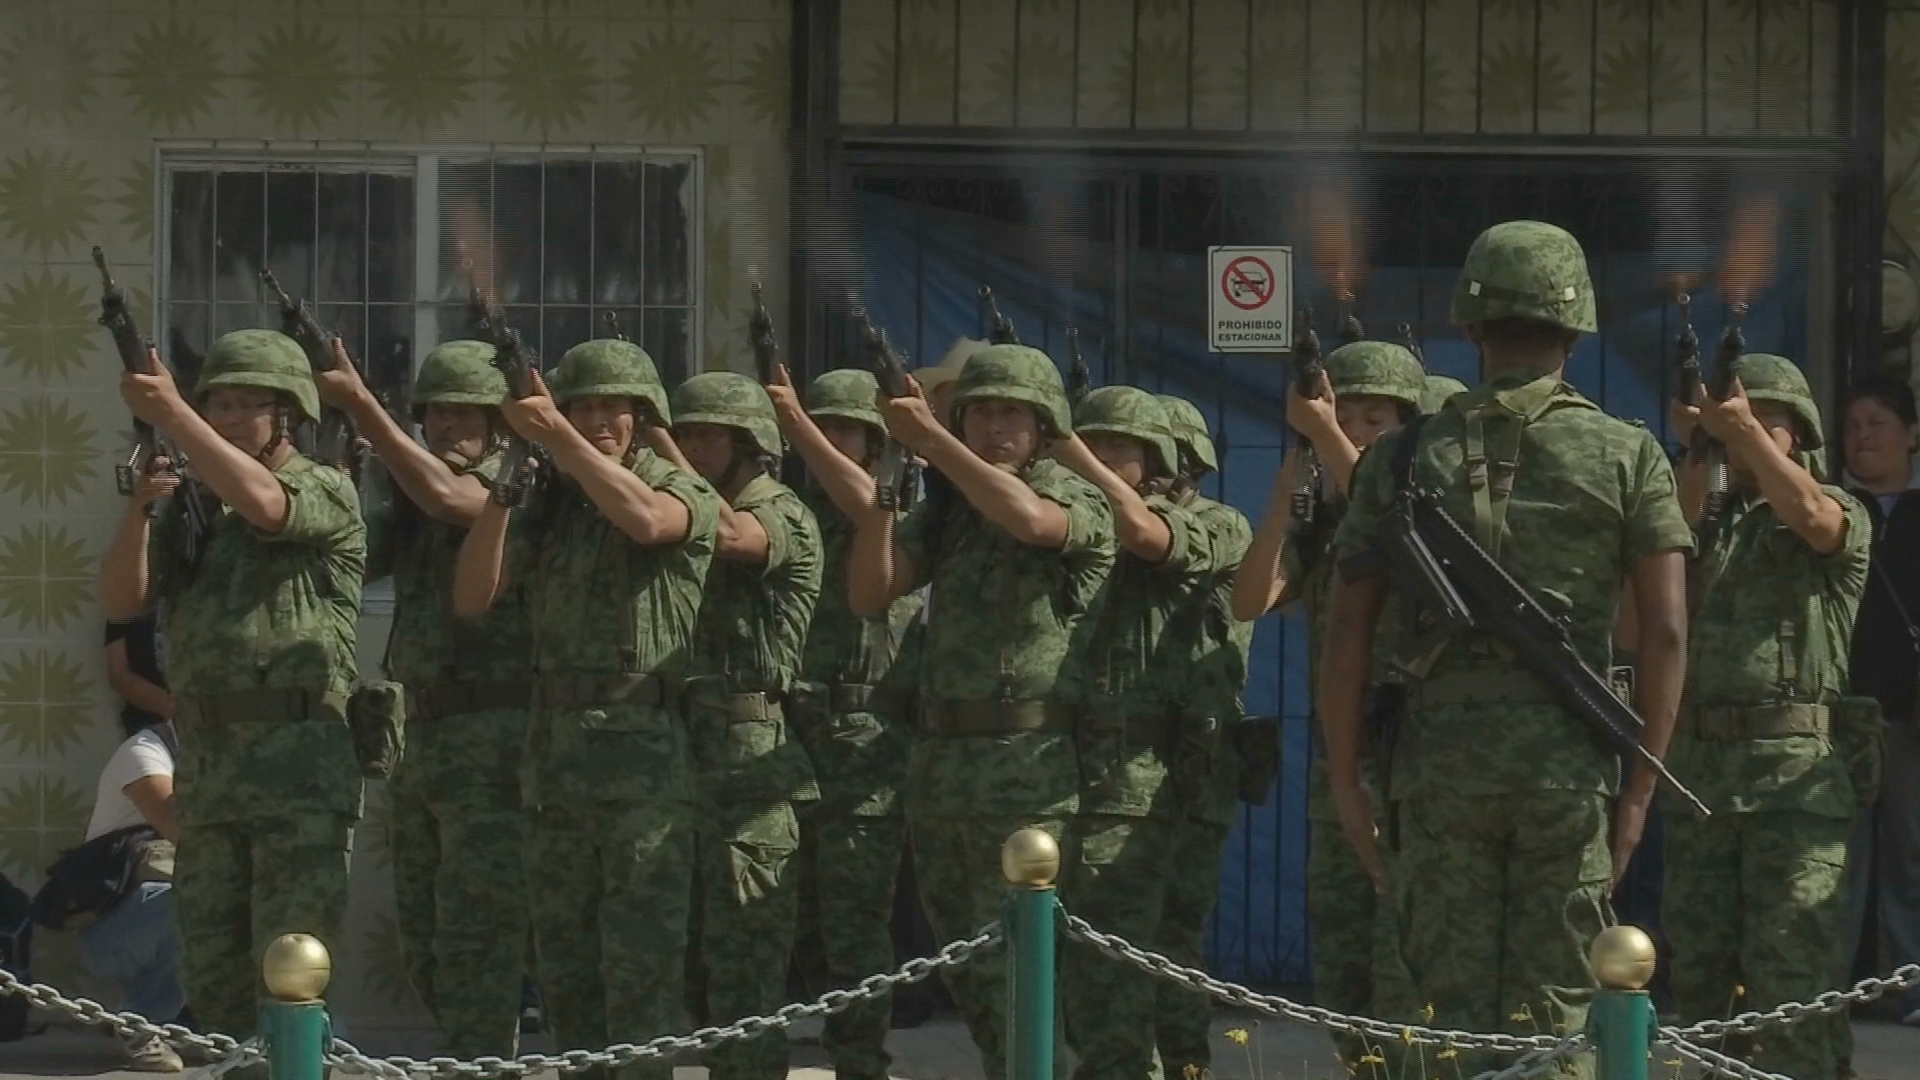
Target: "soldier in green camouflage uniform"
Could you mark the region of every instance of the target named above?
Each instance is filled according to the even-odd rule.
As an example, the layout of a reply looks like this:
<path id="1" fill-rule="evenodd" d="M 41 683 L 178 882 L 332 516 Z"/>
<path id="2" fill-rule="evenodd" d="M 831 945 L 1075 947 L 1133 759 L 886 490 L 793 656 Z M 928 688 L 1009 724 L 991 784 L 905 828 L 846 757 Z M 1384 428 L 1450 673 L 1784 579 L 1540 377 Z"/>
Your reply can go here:
<path id="1" fill-rule="evenodd" d="M 522 595 L 512 590 L 479 620 L 453 616 L 454 565 L 461 539 L 482 510 L 500 465 L 503 428 L 496 409 L 508 390 L 489 343 L 458 339 L 438 345 L 423 359 L 410 402 L 427 444 L 416 443 L 369 392 L 350 363 L 315 375 L 323 401 L 347 412 L 405 498 L 370 516 L 369 581 L 393 575 L 396 604 L 386 660 L 387 675 L 407 686 L 408 746 L 390 782 L 394 884 L 402 949 L 413 986 L 441 1028 L 447 1052 L 457 1057 L 510 1056 L 516 1051 L 528 924 L 518 767 L 526 739 L 531 690 L 528 654 L 531 642 Z"/>
<path id="2" fill-rule="evenodd" d="M 1223 849 L 1241 799 L 1263 801 L 1277 771 L 1277 732 L 1271 724 L 1247 722 L 1242 709 L 1254 623 L 1233 619 L 1230 608 L 1232 579 L 1251 542 L 1251 525 L 1241 511 L 1197 493 L 1201 480 L 1219 464 L 1202 412 L 1183 398 L 1161 395 L 1180 460 L 1180 475 L 1168 497 L 1195 517 L 1207 531 L 1220 563 L 1206 606 L 1184 613 L 1199 622 L 1192 640 L 1180 722 L 1168 762 L 1168 776 L 1180 817 L 1172 849 L 1180 854 L 1169 872 L 1157 950 L 1187 967 L 1204 966 L 1204 928 L 1216 902 Z M 1165 980 L 1156 981 L 1155 1040 L 1165 1076 L 1178 1080 L 1209 1068 L 1211 999 Z"/>
<path id="3" fill-rule="evenodd" d="M 1004 840 L 1022 826 L 1044 827 L 1062 841 L 1065 868 L 1074 864 L 1068 824 L 1076 810 L 1079 777 L 1071 730 L 1088 688 L 1089 637 L 1114 557 L 1114 526 L 1104 497 L 1044 452 L 1072 429 L 1059 369 L 1040 351 L 1019 345 L 995 345 L 967 359 L 954 396 L 953 433 L 937 423 L 919 392 L 887 403 L 888 428 L 950 479 L 960 496 L 949 505 L 921 504 L 895 529 L 890 515 L 875 508 L 860 518 L 848 576 L 852 611 L 872 617 L 924 583 L 932 583 L 920 670 L 921 730 L 911 753 L 906 811 L 922 895 L 934 931 L 943 942 L 971 934 L 996 919 L 1005 892 L 998 861 Z M 1005 955 L 996 951 L 944 973 L 992 1080 L 1004 1076 Z"/>
<path id="4" fill-rule="evenodd" d="M 597 338 L 567 350 L 554 374 L 551 397 L 541 383 L 530 398 L 504 401 L 500 410 L 519 435 L 545 448 L 554 466 L 525 509 L 512 512 L 490 500 L 460 547 L 454 597 L 456 612 L 477 617 L 520 582 L 525 589 L 533 638 L 535 708 L 521 770 L 528 880 L 544 1018 L 563 1048 L 595 1049 L 616 1041 L 639 1042 L 681 1029 L 685 1021 L 685 963 L 694 860 L 694 777 L 678 690 L 686 674 L 703 587 L 716 548 L 720 500 L 707 482 L 669 463 L 668 397 L 646 352 L 629 342 Z M 666 1079 L 668 1066 L 650 1063 L 621 1069 L 623 1076 Z"/>
<path id="5" fill-rule="evenodd" d="M 1235 581 L 1235 615 L 1250 620 L 1297 599 L 1305 603 L 1309 635 L 1308 664 L 1310 675 L 1321 670 L 1335 569 L 1330 543 L 1348 506 L 1345 496 L 1358 455 L 1417 414 L 1427 389 L 1419 360 L 1404 345 L 1360 340 L 1340 347 L 1327 357 L 1323 397 L 1309 400 L 1289 389 L 1289 421 L 1313 444 L 1332 477 L 1337 495 L 1318 504 L 1311 520 L 1295 519 L 1291 499 L 1299 466 L 1296 448 L 1276 478 L 1268 508 Z M 1308 798 L 1310 828 L 1307 876 L 1307 906 L 1316 1003 L 1344 1013 L 1367 1013 L 1374 1005 L 1374 956 L 1385 921 L 1377 918 L 1374 889 L 1352 846 L 1345 841 L 1329 790 L 1324 747 L 1316 732 Z M 1349 1069 L 1369 1050 L 1359 1039 L 1341 1038 L 1336 1044 Z M 1370 762 L 1363 777 L 1378 809 L 1384 809 L 1377 772 Z M 1382 648 L 1376 648 L 1376 679 L 1384 683 L 1392 676 Z"/>
<path id="6" fill-rule="evenodd" d="M 886 430 L 876 404 L 877 379 L 864 369 L 841 369 L 823 373 L 808 386 L 803 405 L 781 370 L 769 390 L 783 431 L 816 482 L 803 495 L 822 527 L 824 572 L 821 596 L 807 635 L 799 680 L 789 697 L 789 715 L 810 755 L 822 799 L 801 822 L 800 916 L 796 960 L 811 994 L 849 987 L 894 965 L 890 923 L 906 832 L 898 801 L 910 744 L 904 695 L 889 686 L 904 629 L 920 609 L 918 595 L 900 598 L 881 617 L 857 618 L 847 604 L 847 562 L 854 536 L 853 518 L 840 504 L 863 513 L 875 503 L 873 469 L 885 444 Z M 884 997 L 827 1017 L 822 1043 L 840 1080 L 884 1080 L 891 1060 L 885 1048 L 891 999 Z"/>
<path id="7" fill-rule="evenodd" d="M 155 356 L 155 375 L 123 375 L 120 390 L 135 416 L 152 424 L 186 454 L 205 496 L 181 485 L 156 530 L 138 505 L 119 524 L 103 572 L 101 593 L 107 619 L 124 621 L 159 606 L 180 741 L 176 778 L 180 836 L 175 888 L 181 939 L 181 981 L 203 1028 L 243 1037 L 256 1030 L 260 962 L 265 946 L 284 933 L 303 932 L 337 944 L 347 897 L 349 835 L 361 807 L 361 776 L 343 709 L 355 679 L 355 637 L 366 557 L 366 533 L 353 484 L 342 472 L 300 455 L 289 440 L 295 424 L 317 422 L 320 408 L 307 359 L 297 343 L 273 330 L 241 330 L 216 339 L 205 358 L 190 406 Z M 182 512 L 186 498 L 202 498 L 210 520 L 205 535 L 191 537 Z"/>
<path id="8" fill-rule="evenodd" d="M 1139 942 L 1159 943 L 1172 882 L 1179 874 L 1180 807 L 1168 777 L 1168 762 L 1181 727 L 1188 681 L 1201 639 L 1200 630 L 1225 563 L 1242 553 L 1220 550 L 1204 520 L 1168 497 L 1180 465 L 1166 410 L 1152 394 L 1134 387 L 1110 386 L 1091 391 L 1075 408 L 1075 434 L 1054 447 L 1055 457 L 1099 488 L 1113 511 L 1119 552 L 1095 632 L 1090 692 L 1076 731 L 1082 778 L 1077 861 L 1071 869 L 1075 912 L 1101 928 Z M 1143 1080 L 1154 1073 L 1156 980 L 1077 943 L 1070 946 L 1061 987 L 1067 1039 L 1079 1060 L 1075 1076 L 1081 1080 Z"/>
<path id="9" fill-rule="evenodd" d="M 672 394 L 675 439 L 689 464 L 721 494 L 719 541 L 700 614 L 691 675 L 686 688 L 687 714 L 703 798 L 687 991 L 695 1022 L 705 1026 L 768 1013 L 783 1004 L 798 915 L 799 877 L 794 860 L 801 839 L 795 805 L 820 798 L 808 757 L 786 722 L 785 700 L 799 673 L 803 644 L 822 587 L 821 545 L 818 521 L 798 495 L 773 476 L 783 452 L 772 404 L 764 388 L 737 372 L 714 372 L 694 376 Z M 715 1080 L 782 1080 L 788 1068 L 785 1033 L 775 1030 L 709 1051 L 709 1068 Z"/>
<path id="10" fill-rule="evenodd" d="M 1592 936 L 1611 921 L 1609 889 L 1637 843 L 1655 780 L 1639 768 L 1620 793 L 1609 852 L 1609 801 L 1616 792 L 1618 758 L 1557 702 L 1551 689 L 1483 631 L 1457 632 L 1408 670 L 1408 707 L 1391 765 L 1389 833 L 1398 833 L 1390 874 L 1379 853 L 1374 798 L 1361 781 L 1362 694 L 1372 671 L 1377 623 L 1388 596 L 1388 579 L 1356 563 L 1335 585 L 1315 703 L 1326 740 L 1331 792 L 1345 832 L 1383 897 L 1396 950 L 1376 961 L 1378 1010 L 1395 1020 L 1418 1021 L 1430 1006 L 1433 1023 L 1470 1030 L 1563 1031 L 1582 1022 L 1549 988 L 1591 986 L 1584 955 Z M 1693 541 L 1680 511 L 1668 458 L 1645 428 L 1613 419 L 1561 379 L 1577 334 L 1595 330 L 1595 300 L 1581 248 L 1563 229 L 1537 222 L 1508 222 L 1483 232 L 1468 253 L 1454 293 L 1452 315 L 1479 347 L 1487 380 L 1426 419 L 1409 449 L 1414 481 L 1440 492 L 1446 509 L 1539 601 L 1563 620 L 1586 663 L 1604 671 L 1611 662 L 1611 632 L 1623 583 L 1632 582 L 1640 633 L 1637 697 L 1649 752 L 1662 755 L 1678 701 L 1685 633 L 1684 558 Z M 1342 556 L 1374 552 L 1398 485 L 1394 462 L 1405 431 L 1382 438 L 1354 472 L 1350 507 L 1334 541 Z M 1401 1000 L 1386 1000 L 1389 984 L 1406 987 Z"/>
<path id="11" fill-rule="evenodd" d="M 1714 813 L 1703 820 L 1672 799 L 1667 819 L 1663 921 L 1677 957 L 1671 977 L 1676 1006 L 1687 1023 L 1811 998 L 1833 987 L 1844 940 L 1842 886 L 1848 839 L 1860 800 L 1844 754 L 1851 732 L 1842 712 L 1863 702 L 1844 698 L 1855 615 L 1868 581 L 1871 526 L 1866 507 L 1841 488 L 1823 482 L 1821 419 L 1801 370 L 1783 356 L 1747 355 L 1730 399 L 1674 408 L 1677 437 L 1689 444 L 1696 424 L 1724 444 L 1735 482 L 1720 520 L 1703 524 L 1703 546 L 1692 568 L 1693 609 L 1685 701 L 1672 748 L 1672 765 Z M 1834 1076 L 1833 1025 L 1818 1019 L 1761 1033 L 1745 1051 L 1756 1066 L 1804 1080 Z M 1703 503 L 1706 463 L 1691 459 L 1680 477 L 1683 504 L 1697 517 Z"/>
<path id="12" fill-rule="evenodd" d="M 1447 400 L 1457 394 L 1466 392 L 1468 388 L 1466 384 L 1449 376 L 1429 374 L 1424 377 L 1424 389 L 1420 411 L 1425 415 L 1437 413 Z"/>

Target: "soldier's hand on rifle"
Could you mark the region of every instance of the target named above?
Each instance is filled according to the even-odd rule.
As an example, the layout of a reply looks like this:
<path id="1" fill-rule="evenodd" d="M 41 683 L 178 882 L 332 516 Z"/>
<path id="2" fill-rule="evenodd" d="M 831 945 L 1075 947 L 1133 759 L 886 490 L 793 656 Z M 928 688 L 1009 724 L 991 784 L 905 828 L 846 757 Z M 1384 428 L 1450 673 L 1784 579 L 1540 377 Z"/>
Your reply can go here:
<path id="1" fill-rule="evenodd" d="M 1290 381 L 1287 392 L 1286 419 L 1288 424 L 1308 439 L 1316 441 L 1337 431 L 1338 425 L 1335 397 L 1326 374 L 1322 372 L 1319 377 L 1319 396 L 1310 398 L 1302 396 Z"/>
<path id="2" fill-rule="evenodd" d="M 1674 399 L 1669 402 L 1668 419 L 1675 439 L 1683 446 L 1691 446 L 1695 431 L 1699 424 L 1701 410 L 1698 404 L 1690 404 Z"/>
<path id="3" fill-rule="evenodd" d="M 326 371 L 315 371 L 313 375 L 318 393 L 324 403 L 337 409 L 350 410 L 372 396 L 352 362 L 341 338 L 336 334 L 329 343 L 335 359 L 333 368 Z"/>
<path id="4" fill-rule="evenodd" d="M 1297 487 L 1300 476 L 1300 445 L 1296 442 L 1285 451 L 1278 479 L 1278 491 L 1291 494 Z"/>
<path id="5" fill-rule="evenodd" d="M 160 359 L 157 350 L 148 348 L 149 373 L 122 372 L 120 383 L 120 392 L 131 413 L 138 419 L 163 429 L 167 428 L 190 407 L 180 393 L 171 371 Z"/>
<path id="6" fill-rule="evenodd" d="M 908 396 L 891 399 L 885 402 L 883 410 L 889 431 L 894 438 L 913 448 L 923 448 L 944 430 L 932 414 L 923 390 L 917 382 L 909 376 L 907 380 Z"/>
<path id="7" fill-rule="evenodd" d="M 142 510 L 157 500 L 172 495 L 181 482 L 181 477 L 174 469 L 171 459 L 164 456 L 156 456 L 149 463 L 147 471 L 141 476 L 129 500 L 133 507 Z"/>
<path id="8" fill-rule="evenodd" d="M 1733 378 L 1725 402 L 1708 397 L 1700 406 L 1700 424 L 1710 436 L 1724 444 L 1731 444 L 1758 427 L 1745 391 L 1738 378 Z"/>
<path id="9" fill-rule="evenodd" d="M 545 446 L 572 426 L 554 402 L 541 374 L 535 370 L 531 373 L 532 393 L 526 398 L 516 399 L 509 395 L 500 406 L 502 415 L 519 437 Z"/>
<path id="10" fill-rule="evenodd" d="M 775 364 L 772 381 L 766 385 L 767 392 L 772 401 L 778 422 L 784 430 L 798 424 L 806 417 L 802 401 L 792 384 L 789 373 L 784 364 Z"/>

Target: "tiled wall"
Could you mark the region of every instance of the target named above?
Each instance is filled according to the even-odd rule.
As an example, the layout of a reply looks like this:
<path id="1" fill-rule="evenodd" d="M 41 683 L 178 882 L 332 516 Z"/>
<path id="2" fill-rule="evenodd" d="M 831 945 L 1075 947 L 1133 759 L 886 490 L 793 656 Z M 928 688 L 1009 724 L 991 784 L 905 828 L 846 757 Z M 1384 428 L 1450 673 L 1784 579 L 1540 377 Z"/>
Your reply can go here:
<path id="1" fill-rule="evenodd" d="M 319 141 L 534 146 L 544 143 L 701 146 L 705 154 L 704 318 L 707 365 L 745 365 L 746 274 L 761 276 L 771 304 L 783 296 L 789 10 L 780 0 L 0 0 L 0 871 L 31 889 L 57 850 L 78 840 L 91 805 L 97 771 L 119 736 L 101 659 L 101 626 L 92 588 L 98 561 L 120 507 L 111 471 L 130 424 L 113 385 L 119 367 L 106 333 L 95 324 L 98 294 L 87 249 L 104 244 L 150 329 L 146 300 L 153 288 L 155 140 Z M 337 942 L 336 1004 L 362 1026 L 417 1020 L 399 968 L 387 882 L 383 791 L 374 790 L 357 844 L 354 906 L 345 942 Z M 46 935 L 38 948 L 41 975 L 79 986 L 58 936 Z M 385 626 L 372 619 L 363 631 L 363 656 L 376 658 Z"/>

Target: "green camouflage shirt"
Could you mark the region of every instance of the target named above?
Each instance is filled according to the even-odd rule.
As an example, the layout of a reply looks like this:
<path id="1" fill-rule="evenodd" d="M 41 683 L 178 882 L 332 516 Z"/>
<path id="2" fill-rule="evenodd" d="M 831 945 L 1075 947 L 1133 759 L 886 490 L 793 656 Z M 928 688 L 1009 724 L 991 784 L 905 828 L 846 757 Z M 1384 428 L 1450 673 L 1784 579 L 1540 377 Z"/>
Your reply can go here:
<path id="1" fill-rule="evenodd" d="M 631 470 L 650 486 L 681 501 L 689 509 L 689 535 L 676 545 L 639 545 L 605 517 L 570 480 L 554 476 L 530 513 L 516 514 L 511 530 L 509 582 L 520 580 L 527 591 L 537 677 L 653 673 L 675 686 L 687 674 L 698 609 L 715 547 L 719 497 L 706 482 L 643 450 L 634 460 Z M 692 794 L 686 736 L 676 701 L 661 705 L 629 704 L 611 708 L 539 709 L 533 722 L 522 778 L 528 805 L 689 798 Z"/>
<path id="2" fill-rule="evenodd" d="M 267 689 L 301 689 L 347 695 L 356 680 L 355 648 L 366 552 L 366 533 L 353 484 L 343 473 L 295 453 L 274 472 L 288 498 L 288 517 L 281 532 L 267 537 L 226 506 L 214 506 L 197 567 L 184 565 L 179 516 L 168 515 L 153 536 L 154 593 L 160 602 L 162 633 L 167 637 L 169 685 L 184 700 L 216 701 L 223 696 Z M 222 724 L 213 732 L 183 722 L 177 775 L 182 819 L 205 824 L 311 812 L 358 813 L 362 785 L 345 719 L 329 722 L 276 722 L 264 715 L 254 722 Z"/>
<path id="3" fill-rule="evenodd" d="M 1248 518 L 1234 507 L 1191 493 L 1182 504 L 1207 531 L 1218 562 L 1206 604 L 1192 604 L 1182 612 L 1181 623 L 1193 620 L 1192 636 L 1179 638 L 1190 651 L 1184 657 L 1170 652 L 1186 673 L 1179 747 L 1170 763 L 1173 785 L 1185 816 L 1222 825 L 1232 825 L 1238 806 L 1237 758 L 1226 735 L 1244 718 L 1244 695 L 1255 623 L 1235 620 L 1231 614 L 1232 581 L 1250 545 L 1252 531 Z"/>
<path id="4" fill-rule="evenodd" d="M 523 592 L 517 585 L 506 590 L 484 616 L 468 620 L 453 614 L 453 582 L 458 553 L 467 529 L 433 519 L 401 495 L 369 518 L 370 552 L 367 580 L 393 575 L 395 604 L 387 655 L 389 678 L 421 690 L 442 682 L 524 682 L 529 679 L 532 638 Z M 501 458 L 494 452 L 463 473 L 489 482 L 497 475 Z"/>
<path id="5" fill-rule="evenodd" d="M 1498 401 L 1485 425 L 1487 446 L 1506 447 L 1518 436 L 1517 468 L 1496 558 L 1545 608 L 1566 620 L 1575 646 L 1587 663 L 1604 672 L 1612 660 L 1611 634 L 1622 584 L 1637 560 L 1663 551 L 1691 551 L 1692 536 L 1678 504 L 1671 466 L 1654 437 L 1642 427 L 1607 415 L 1558 379 L 1502 374 L 1453 399 L 1425 422 L 1414 457 L 1415 480 L 1440 492 L 1446 510 L 1469 531 L 1476 531 L 1474 501 L 1464 461 L 1468 413 Z M 1546 685 L 1519 666 L 1491 636 L 1473 632 L 1456 635 L 1422 678 L 1410 679 L 1409 717 L 1402 729 L 1392 771 L 1393 799 L 1451 795 L 1490 795 L 1546 789 L 1606 792 L 1617 782 L 1617 757 L 1591 736 L 1583 723 L 1554 702 Z M 1351 507 L 1335 539 L 1342 557 L 1373 548 L 1397 487 L 1390 465 L 1401 433 L 1393 433 L 1363 457 L 1354 475 Z M 1524 427 L 1503 409 L 1524 414 L 1545 399 L 1557 405 Z"/>
<path id="6" fill-rule="evenodd" d="M 1852 818 L 1856 805 L 1846 770 L 1826 737 L 1811 734 L 1729 741 L 1700 739 L 1691 708 L 1801 703 L 1830 705 L 1847 692 L 1847 664 L 1855 617 L 1868 581 L 1872 528 L 1866 507 L 1839 487 L 1822 487 L 1846 512 L 1846 534 L 1840 549 L 1823 557 L 1780 522 L 1771 505 L 1759 497 L 1733 497 L 1715 547 L 1702 552 L 1692 568 L 1698 579 L 1689 639 L 1685 702 L 1669 756 L 1670 767 L 1715 813 L 1796 810 L 1827 817 Z"/>
<path id="7" fill-rule="evenodd" d="M 929 585 L 927 625 L 921 645 L 919 694 L 922 701 L 1051 700 L 1079 705 L 1086 701 L 1089 639 L 1116 550 L 1111 512 L 1099 490 L 1049 457 L 1031 463 L 1022 476 L 1039 495 L 1065 508 L 1069 531 L 1063 548 L 1050 550 L 1019 543 L 958 497 L 937 516 L 922 502 L 897 528 L 899 551 Z M 912 754 L 910 796 L 925 814 L 955 816 L 1056 815 L 1075 811 L 1079 769 L 1069 733 L 1040 731 L 1003 736 L 918 739 Z"/>
<path id="8" fill-rule="evenodd" d="M 773 719 L 744 723 L 729 711 L 727 695 L 761 693 L 777 704 L 797 677 L 807 628 L 820 595 L 822 574 L 819 528 L 812 512 L 789 487 L 765 474 L 750 480 L 731 504 L 736 511 L 752 515 L 768 536 L 765 564 L 751 565 L 716 557 L 712 564 L 698 623 L 693 681 L 689 686 L 689 719 L 695 757 L 711 794 L 722 803 L 789 798 L 806 800 L 819 797 L 804 750 L 785 725 Z"/>
<path id="9" fill-rule="evenodd" d="M 906 706 L 911 690 L 901 693 L 894 673 L 903 638 L 919 613 L 922 598 L 917 592 L 896 600 L 883 617 L 855 617 L 848 602 L 848 564 L 856 530 L 851 520 L 817 489 L 802 494 L 820 524 L 824 554 L 822 592 L 807 634 L 801 669 L 804 691 L 789 697 L 788 716 L 807 748 L 823 799 L 815 812 L 884 817 L 897 812 L 897 789 L 904 775 L 911 734 Z M 823 687 L 835 684 L 884 687 L 891 696 L 872 709 L 842 710 L 832 706 Z"/>
<path id="10" fill-rule="evenodd" d="M 1187 701 L 1193 662 L 1199 649 L 1201 616 L 1211 603 L 1225 554 L 1216 546 L 1214 535 L 1196 513 L 1156 494 L 1146 504 L 1168 524 L 1171 540 L 1167 556 L 1156 565 L 1121 550 L 1110 575 L 1095 635 L 1088 704 L 1077 727 L 1082 773 L 1081 813 L 1176 817 L 1179 810 L 1165 784 L 1173 733 Z"/>

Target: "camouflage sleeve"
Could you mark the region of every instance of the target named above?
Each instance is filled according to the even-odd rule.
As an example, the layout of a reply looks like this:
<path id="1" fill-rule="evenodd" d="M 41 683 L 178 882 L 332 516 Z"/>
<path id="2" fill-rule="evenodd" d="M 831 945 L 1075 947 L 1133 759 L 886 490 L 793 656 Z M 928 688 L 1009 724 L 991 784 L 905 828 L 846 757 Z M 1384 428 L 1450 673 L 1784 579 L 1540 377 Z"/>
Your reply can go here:
<path id="1" fill-rule="evenodd" d="M 926 584 L 930 577 L 931 568 L 928 563 L 933 518 L 933 504 L 926 500 L 921 500 L 903 517 L 897 518 L 894 527 L 894 542 L 896 553 L 910 566 L 916 569 L 916 579 L 907 586 L 910 591 Z"/>
<path id="2" fill-rule="evenodd" d="M 1393 449 L 1402 433 L 1396 432 L 1384 437 L 1361 456 L 1350 481 L 1349 506 L 1334 538 L 1333 548 L 1343 558 L 1372 548 L 1377 542 L 1382 522 L 1394 498 L 1394 482 L 1391 474 Z"/>
<path id="3" fill-rule="evenodd" d="M 720 503 L 719 496 L 706 482 L 693 475 L 672 467 L 667 467 L 643 478 L 657 490 L 676 498 L 689 509 L 689 532 L 681 543 L 703 547 L 709 551 L 715 547 Z"/>
<path id="4" fill-rule="evenodd" d="M 1841 546 L 1834 552 L 1819 559 L 1819 563 L 1832 578 L 1842 582 L 1857 580 L 1864 582 L 1869 570 L 1872 541 L 1872 524 L 1868 510 L 1859 499 L 1837 486 L 1822 484 L 1822 490 L 1836 501 L 1843 510 L 1846 522 L 1845 533 Z"/>
<path id="5" fill-rule="evenodd" d="M 809 528 L 810 511 L 797 499 L 789 496 L 757 503 L 745 508 L 761 526 L 767 537 L 767 555 L 761 571 L 766 574 L 809 561 L 817 561 L 817 530 Z"/>
<path id="6" fill-rule="evenodd" d="M 1149 507 L 1165 521 L 1169 529 L 1170 544 L 1168 553 L 1157 568 L 1164 573 L 1196 576 L 1214 573 L 1221 569 L 1225 560 L 1218 538 L 1203 518 L 1191 510 L 1161 499 L 1149 501 Z"/>
<path id="7" fill-rule="evenodd" d="M 1652 433 L 1643 428 L 1636 428 L 1639 439 L 1634 465 L 1635 473 L 1630 490 L 1624 493 L 1622 508 L 1626 519 L 1626 546 L 1623 552 L 1624 564 L 1629 567 L 1645 556 L 1670 551 L 1693 552 L 1695 540 L 1678 500 L 1676 483 L 1671 463 Z"/>
<path id="8" fill-rule="evenodd" d="M 1111 507 L 1099 490 L 1061 466 L 1034 473 L 1031 481 L 1036 494 L 1061 506 L 1068 516 L 1068 533 L 1061 551 L 1070 558 L 1088 555 L 1113 559 L 1117 546 Z"/>
<path id="9" fill-rule="evenodd" d="M 270 542 L 298 544 L 324 548 L 337 545 L 350 535 L 359 534 L 361 545 L 365 543 L 364 525 L 357 494 L 350 479 L 330 467 L 316 465 L 303 469 L 282 469 L 275 474 L 287 496 L 288 512 L 286 523 L 278 533 L 270 534 L 254 530 L 256 537 Z"/>

